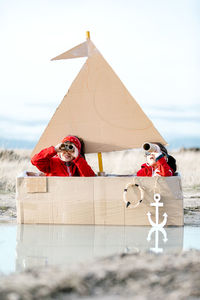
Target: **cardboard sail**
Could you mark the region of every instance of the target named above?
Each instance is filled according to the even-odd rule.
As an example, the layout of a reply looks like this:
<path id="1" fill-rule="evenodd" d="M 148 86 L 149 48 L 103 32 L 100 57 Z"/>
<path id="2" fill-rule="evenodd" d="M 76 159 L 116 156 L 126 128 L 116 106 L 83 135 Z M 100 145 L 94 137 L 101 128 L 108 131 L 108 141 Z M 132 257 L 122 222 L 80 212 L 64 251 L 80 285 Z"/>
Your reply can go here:
<path id="1" fill-rule="evenodd" d="M 87 42 L 85 42 L 71 49 L 52 59 L 50 60 L 53 60 L 68 59 L 80 57 L 84 57 L 88 56 L 88 46 Z"/>
<path id="2" fill-rule="evenodd" d="M 33 155 L 42 149 L 59 143 L 63 138 L 69 134 L 78 136 L 84 139 L 87 153 L 105 152 L 135 148 L 140 148 L 145 141 L 151 141 L 160 142 L 166 145 L 166 141 L 162 137 L 149 119 L 112 69 L 89 38 L 87 41 L 56 57 L 53 60 L 88 56 L 85 63 L 69 89 L 63 100 L 57 109 L 41 137 L 32 154 Z"/>

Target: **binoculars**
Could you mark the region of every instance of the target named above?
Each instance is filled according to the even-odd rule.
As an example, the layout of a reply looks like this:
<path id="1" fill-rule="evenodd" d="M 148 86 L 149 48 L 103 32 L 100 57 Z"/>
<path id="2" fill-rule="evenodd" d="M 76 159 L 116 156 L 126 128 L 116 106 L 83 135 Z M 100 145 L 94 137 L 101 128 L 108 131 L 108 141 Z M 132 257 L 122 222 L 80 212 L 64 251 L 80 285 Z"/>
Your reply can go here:
<path id="1" fill-rule="evenodd" d="M 142 146 L 143 149 L 148 152 L 160 152 L 160 147 L 158 145 L 150 143 L 146 142 L 148 143 L 144 143 Z"/>
<path id="2" fill-rule="evenodd" d="M 69 143 L 63 143 L 60 148 L 61 150 L 65 151 L 74 152 L 75 150 L 75 146 L 73 144 Z"/>

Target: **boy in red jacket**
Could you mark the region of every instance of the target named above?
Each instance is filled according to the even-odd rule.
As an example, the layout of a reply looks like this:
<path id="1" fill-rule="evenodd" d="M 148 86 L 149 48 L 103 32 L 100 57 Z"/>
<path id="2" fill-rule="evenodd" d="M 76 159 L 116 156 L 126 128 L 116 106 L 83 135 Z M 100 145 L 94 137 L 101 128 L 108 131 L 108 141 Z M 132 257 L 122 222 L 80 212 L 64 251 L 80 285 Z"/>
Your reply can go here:
<path id="1" fill-rule="evenodd" d="M 31 160 L 31 163 L 37 167 L 40 171 L 44 172 L 46 176 L 79 176 L 86 177 L 95 176 L 95 174 L 84 158 L 84 154 L 81 148 L 83 147 L 80 141 L 77 137 L 73 136 L 68 136 L 63 139 L 61 143 L 56 146 L 52 146 L 44 149 L 37 154 L 35 154 Z"/>
<path id="2" fill-rule="evenodd" d="M 146 176 L 150 177 L 157 176 L 165 176 L 165 177 L 169 176 L 173 176 L 176 171 L 176 161 L 172 156 L 168 155 L 167 149 L 161 144 L 159 143 L 153 143 L 154 147 L 154 152 L 151 152 L 145 151 L 145 155 L 148 162 L 142 165 L 140 170 L 137 172 L 137 176 Z"/>

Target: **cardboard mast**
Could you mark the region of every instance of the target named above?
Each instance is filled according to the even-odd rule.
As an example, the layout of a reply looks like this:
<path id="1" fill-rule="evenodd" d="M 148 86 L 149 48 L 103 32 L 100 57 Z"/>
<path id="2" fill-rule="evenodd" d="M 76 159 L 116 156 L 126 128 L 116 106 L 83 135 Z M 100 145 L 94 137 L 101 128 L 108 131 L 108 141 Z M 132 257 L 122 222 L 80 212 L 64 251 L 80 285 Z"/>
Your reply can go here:
<path id="1" fill-rule="evenodd" d="M 40 139 L 32 153 L 32 155 L 49 146 L 58 144 L 63 138 L 69 134 L 78 136 L 84 139 L 86 153 L 96 153 L 114 151 L 135 148 L 140 148 L 143 143 L 147 141 L 154 142 L 159 142 L 166 145 L 166 141 L 162 137 L 156 129 L 153 124 L 134 99 L 95 46 L 90 39 L 90 35 L 87 31 L 87 38 L 85 42 L 52 59 L 53 60 L 67 59 L 81 57 L 88 57 L 85 63 L 69 89 L 63 100 L 57 109 L 43 133 Z"/>

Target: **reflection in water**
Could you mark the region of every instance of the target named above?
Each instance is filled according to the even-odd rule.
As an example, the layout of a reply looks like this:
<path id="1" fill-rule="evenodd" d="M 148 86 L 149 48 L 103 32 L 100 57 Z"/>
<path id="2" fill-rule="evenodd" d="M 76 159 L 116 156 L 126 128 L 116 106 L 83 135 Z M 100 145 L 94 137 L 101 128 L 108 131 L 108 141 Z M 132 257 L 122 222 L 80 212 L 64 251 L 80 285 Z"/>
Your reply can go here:
<path id="1" fill-rule="evenodd" d="M 151 236 L 155 231 L 155 246 L 154 248 L 150 248 L 151 251 L 157 253 L 161 253 L 163 252 L 163 248 L 159 248 L 159 232 L 161 232 L 163 236 L 163 242 L 167 243 L 166 242 L 168 241 L 167 236 L 166 230 L 164 228 L 160 227 L 152 227 L 149 231 L 147 239 L 147 241 L 150 241 L 151 240 Z"/>
<path id="2" fill-rule="evenodd" d="M 90 259 L 123 252 L 142 251 L 166 252 L 181 251 L 183 247 L 183 227 L 163 228 L 157 230 L 147 227 L 125 226 L 107 226 L 71 225 L 17 225 L 17 244 L 16 271 L 21 271 L 27 268 L 35 266 L 58 265 L 70 264 L 78 262 L 83 262 Z M 159 231 L 164 237 L 159 239 Z"/>

